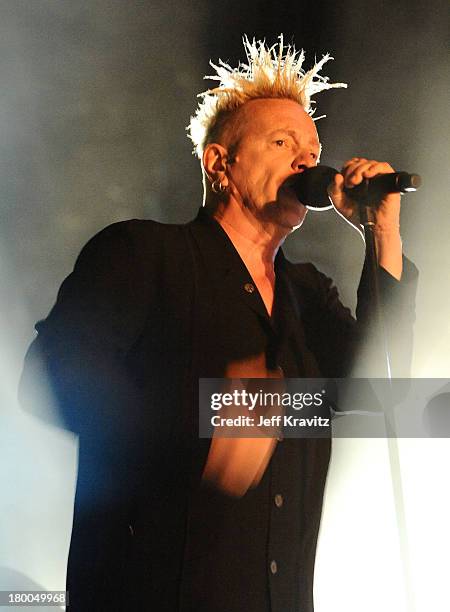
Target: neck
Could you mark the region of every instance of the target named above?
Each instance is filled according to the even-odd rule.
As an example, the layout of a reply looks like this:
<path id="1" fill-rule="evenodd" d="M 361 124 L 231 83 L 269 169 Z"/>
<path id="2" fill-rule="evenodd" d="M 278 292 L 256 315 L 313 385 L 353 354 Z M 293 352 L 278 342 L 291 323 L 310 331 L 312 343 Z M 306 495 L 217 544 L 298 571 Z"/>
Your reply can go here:
<path id="1" fill-rule="evenodd" d="M 271 223 L 263 223 L 253 215 L 251 211 L 232 202 L 225 204 L 219 203 L 213 210 L 213 215 L 227 234 L 241 257 L 248 267 L 255 267 L 268 270 L 273 268 L 274 261 L 279 248 L 283 243 L 289 232 L 275 226 Z"/>

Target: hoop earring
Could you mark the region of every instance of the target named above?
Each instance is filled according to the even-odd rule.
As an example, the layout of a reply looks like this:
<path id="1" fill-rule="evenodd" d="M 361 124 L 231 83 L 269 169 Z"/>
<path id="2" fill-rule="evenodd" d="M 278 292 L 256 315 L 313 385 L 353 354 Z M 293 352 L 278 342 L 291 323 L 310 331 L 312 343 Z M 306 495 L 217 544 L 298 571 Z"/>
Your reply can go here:
<path id="1" fill-rule="evenodd" d="M 227 191 L 227 187 L 222 184 L 220 179 L 218 177 L 216 180 L 212 182 L 211 187 L 212 191 L 217 194 L 219 194 L 223 193 Z"/>

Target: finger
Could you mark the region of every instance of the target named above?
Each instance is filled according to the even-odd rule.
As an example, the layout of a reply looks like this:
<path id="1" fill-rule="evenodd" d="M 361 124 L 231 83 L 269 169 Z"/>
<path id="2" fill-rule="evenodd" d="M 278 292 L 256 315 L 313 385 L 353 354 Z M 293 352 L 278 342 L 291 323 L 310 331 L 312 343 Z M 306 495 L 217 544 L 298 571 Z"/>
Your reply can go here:
<path id="1" fill-rule="evenodd" d="M 358 230 L 359 219 L 356 212 L 355 203 L 347 196 L 343 190 L 344 186 L 344 178 L 342 174 L 337 174 L 328 188 L 328 193 L 332 201 L 336 211 L 347 221 L 354 225 Z"/>
<path id="2" fill-rule="evenodd" d="M 367 163 L 376 164 L 380 164 L 381 166 L 385 166 L 386 170 L 384 171 L 390 172 L 394 171 L 392 167 L 389 163 L 385 162 L 381 162 L 376 160 L 371 159 L 361 158 L 355 157 L 345 162 L 342 168 L 342 173 L 348 173 L 354 170 L 357 166 L 362 165 Z"/>
<path id="3" fill-rule="evenodd" d="M 351 187 L 361 183 L 362 180 L 366 178 L 371 178 L 377 175 L 385 173 L 393 172 L 392 166 L 385 162 L 380 162 L 369 160 L 365 163 L 354 167 L 348 170 L 345 176 L 346 186 Z"/>
<path id="4" fill-rule="evenodd" d="M 355 167 L 360 163 L 364 163 L 368 161 L 372 161 L 365 158 L 358 157 L 354 157 L 348 160 L 343 164 L 341 172 L 343 173 L 349 169 Z"/>
<path id="5" fill-rule="evenodd" d="M 378 165 L 377 162 L 369 161 L 364 162 L 366 163 L 361 163 L 354 166 L 348 168 L 344 175 L 345 183 L 346 187 L 350 188 L 356 185 L 360 184 L 363 178 L 369 178 L 369 174 L 371 177 L 371 170 Z"/>
<path id="6" fill-rule="evenodd" d="M 343 191 L 344 185 L 344 176 L 339 173 L 335 175 L 333 180 L 330 184 L 328 188 L 328 193 L 333 199 L 333 197 L 341 195 Z"/>
<path id="7" fill-rule="evenodd" d="M 363 161 L 361 162 L 369 161 L 368 159 L 355 156 L 344 162 L 343 167 L 344 168 L 351 164 L 356 163 L 354 162 Z"/>

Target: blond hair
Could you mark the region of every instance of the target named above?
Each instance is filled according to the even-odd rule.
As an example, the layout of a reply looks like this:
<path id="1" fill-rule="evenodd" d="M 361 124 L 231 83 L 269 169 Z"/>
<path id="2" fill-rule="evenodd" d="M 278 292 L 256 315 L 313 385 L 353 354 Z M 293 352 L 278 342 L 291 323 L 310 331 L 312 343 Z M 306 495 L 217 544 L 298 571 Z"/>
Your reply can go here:
<path id="1" fill-rule="evenodd" d="M 201 159 L 204 147 L 211 141 L 212 136 L 216 137 L 231 113 L 250 100 L 261 98 L 280 98 L 294 100 L 311 116 L 315 113 L 311 96 L 318 92 L 332 88 L 347 87 L 346 83 L 329 83 L 329 79 L 319 74 L 322 66 L 332 58 L 328 53 L 307 72 L 302 69 L 305 58 L 304 50 L 297 52 L 293 45 L 283 46 L 283 35 L 279 35 L 279 43 L 268 48 L 264 41 L 249 40 L 247 36 L 242 37 L 248 63 L 241 63 L 234 69 L 220 59 L 218 66 L 210 62 L 217 74 L 203 78 L 219 81 L 219 86 L 198 94 L 201 99 L 198 107 L 187 128 L 189 137 L 194 145 L 194 153 Z"/>

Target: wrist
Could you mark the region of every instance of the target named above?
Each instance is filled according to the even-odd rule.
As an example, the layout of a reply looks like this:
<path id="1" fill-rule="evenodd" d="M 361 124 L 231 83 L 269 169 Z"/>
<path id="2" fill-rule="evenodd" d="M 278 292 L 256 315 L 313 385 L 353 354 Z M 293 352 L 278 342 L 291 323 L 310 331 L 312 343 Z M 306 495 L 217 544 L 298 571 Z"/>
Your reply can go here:
<path id="1" fill-rule="evenodd" d="M 397 222 L 391 223 L 393 222 L 379 222 L 377 221 L 373 227 L 374 232 L 378 234 L 387 234 L 396 235 L 396 234 L 400 235 L 400 224 Z"/>
<path id="2" fill-rule="evenodd" d="M 378 229 L 374 225 L 374 236 L 378 262 L 379 266 L 383 268 L 398 280 L 400 280 L 402 272 L 402 243 L 399 230 L 399 227 L 379 227 Z"/>

